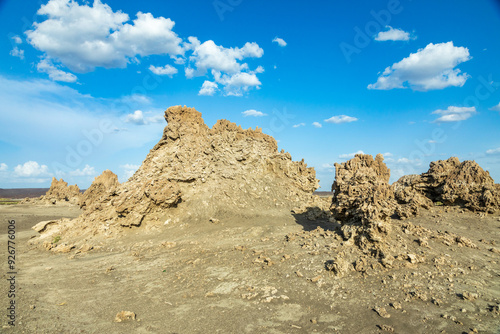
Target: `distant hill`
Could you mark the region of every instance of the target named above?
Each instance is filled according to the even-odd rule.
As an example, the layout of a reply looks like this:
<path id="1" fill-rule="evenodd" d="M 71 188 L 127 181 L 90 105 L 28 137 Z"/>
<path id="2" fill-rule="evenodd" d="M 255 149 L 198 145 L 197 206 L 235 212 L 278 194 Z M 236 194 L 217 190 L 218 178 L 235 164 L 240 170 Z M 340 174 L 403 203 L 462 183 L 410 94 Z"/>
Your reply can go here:
<path id="1" fill-rule="evenodd" d="M 27 197 L 32 198 L 41 197 L 39 196 L 45 195 L 49 188 L 20 188 L 4 189 L 0 188 L 0 198 L 21 199 L 23 199 Z M 82 194 L 85 190 L 81 190 Z"/>
<path id="2" fill-rule="evenodd" d="M 32 198 L 41 197 L 39 196 L 45 195 L 49 188 L 22 188 L 4 189 L 0 188 L 0 198 L 23 199 L 27 197 Z M 313 193 L 321 197 L 328 196 L 332 196 L 333 192 L 321 191 L 317 191 Z M 85 190 L 82 189 L 81 192 L 83 193 Z"/>

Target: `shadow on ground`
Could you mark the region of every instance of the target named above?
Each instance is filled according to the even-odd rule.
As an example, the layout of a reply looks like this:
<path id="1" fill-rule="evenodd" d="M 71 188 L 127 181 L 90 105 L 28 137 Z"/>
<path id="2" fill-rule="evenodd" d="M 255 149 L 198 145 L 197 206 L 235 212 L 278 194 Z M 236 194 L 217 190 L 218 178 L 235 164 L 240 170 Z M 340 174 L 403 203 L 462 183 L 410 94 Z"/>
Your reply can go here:
<path id="1" fill-rule="evenodd" d="M 312 207 L 307 207 L 305 212 L 301 213 L 292 213 L 295 219 L 296 223 L 302 226 L 305 231 L 310 231 L 315 230 L 318 226 L 325 230 L 337 232 L 338 234 L 341 225 L 337 221 L 331 222 L 329 219 L 331 216 L 330 212 L 322 209 L 316 206 Z"/>

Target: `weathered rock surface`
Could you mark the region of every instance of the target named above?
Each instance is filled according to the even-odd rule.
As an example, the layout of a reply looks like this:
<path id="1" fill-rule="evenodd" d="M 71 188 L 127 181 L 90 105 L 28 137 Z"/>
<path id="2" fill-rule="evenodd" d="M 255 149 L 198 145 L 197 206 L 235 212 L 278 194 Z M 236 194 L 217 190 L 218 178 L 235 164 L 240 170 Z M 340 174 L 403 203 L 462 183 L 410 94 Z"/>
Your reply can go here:
<path id="1" fill-rule="evenodd" d="M 374 160 L 372 155 L 358 154 L 352 159 L 342 164 L 335 164 L 336 170 L 335 180 L 332 189 L 334 193 L 331 208 L 334 216 L 342 225 L 341 230 L 345 239 L 354 238 L 356 244 L 363 247 L 372 242 L 381 242 L 389 230 L 387 221 L 394 212 L 396 205 L 393 189 L 389 184 L 390 171 L 383 161 L 383 156 L 379 153 Z"/>
<path id="2" fill-rule="evenodd" d="M 85 210 L 101 210 L 103 205 L 115 194 L 120 184 L 117 175 L 109 170 L 105 170 L 102 174 L 95 178 L 91 185 L 82 195 L 79 202 L 80 207 Z"/>
<path id="3" fill-rule="evenodd" d="M 52 180 L 51 186 L 45 195 L 41 196 L 38 198 L 27 198 L 22 201 L 21 204 L 27 204 L 44 205 L 48 204 L 59 205 L 74 205 L 78 204 L 81 194 L 79 187 L 76 185 L 70 185 L 62 179 L 57 180 L 54 176 Z"/>
<path id="4" fill-rule="evenodd" d="M 409 207 L 414 209 L 413 215 L 417 213 L 419 207 L 429 208 L 433 202 L 440 202 L 446 205 L 458 205 L 474 211 L 490 212 L 491 213 L 498 209 L 500 205 L 500 201 L 499 184 L 495 185 L 494 180 L 490 177 L 489 172 L 485 171 L 474 161 L 465 161 L 461 163 L 455 156 L 446 160 L 440 160 L 431 163 L 428 172 L 418 175 L 404 176 L 394 184 L 395 196 L 399 203 L 405 207 Z M 408 210 L 401 215 L 408 216 Z"/>
<path id="5" fill-rule="evenodd" d="M 149 153 L 136 173 L 125 183 L 119 184 L 115 175 L 108 170 L 98 177 L 82 197 L 80 205 L 84 210 L 81 216 L 72 222 L 73 226 L 61 226 L 61 230 L 86 229 L 94 234 L 107 234 L 121 226 L 131 227 L 151 222 L 159 223 L 171 219 L 177 220 L 206 221 L 226 215 L 258 215 L 270 210 L 289 214 L 292 208 L 312 199 L 312 192 L 319 187 L 314 169 L 309 167 L 303 161 L 293 162 L 290 153 L 278 152 L 275 139 L 263 133 L 260 128 L 244 130 L 239 126 L 226 120 L 220 120 L 210 129 L 204 122 L 200 113 L 193 108 L 177 106 L 166 109 L 165 116 L 167 123 L 162 138 Z"/>

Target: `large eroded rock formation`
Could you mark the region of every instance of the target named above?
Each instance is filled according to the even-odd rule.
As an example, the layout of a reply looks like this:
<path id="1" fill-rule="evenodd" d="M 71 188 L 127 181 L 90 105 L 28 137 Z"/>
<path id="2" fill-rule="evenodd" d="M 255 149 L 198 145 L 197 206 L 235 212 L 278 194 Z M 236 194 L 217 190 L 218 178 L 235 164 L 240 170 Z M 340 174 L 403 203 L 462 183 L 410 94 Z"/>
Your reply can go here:
<path id="1" fill-rule="evenodd" d="M 289 153 L 278 152 L 276 140 L 259 129 L 244 129 L 226 120 L 219 120 L 211 129 L 205 124 L 200 113 L 193 108 L 176 106 L 166 109 L 165 116 L 167 123 L 161 139 L 150 152 L 134 175 L 125 183 L 119 184 L 115 175 L 107 170 L 99 176 L 84 194 L 80 202 L 83 212 L 76 220 L 58 227 L 63 230 L 68 228 L 85 229 L 95 234 L 126 226 L 137 226 L 150 222 L 185 219 L 202 221 L 227 215 L 240 215 L 249 216 L 272 212 L 289 213 L 292 208 L 311 199 L 313 191 L 319 186 L 314 169 L 307 166 L 303 161 L 294 162 Z"/>
<path id="2" fill-rule="evenodd" d="M 358 154 L 352 159 L 342 164 L 335 164 L 336 169 L 335 180 L 332 187 L 333 195 L 331 209 L 335 218 L 342 223 L 341 229 L 345 239 L 353 238 L 359 246 L 364 247 L 371 242 L 380 242 L 389 231 L 388 220 L 394 212 L 396 205 L 392 188 L 389 184 L 390 171 L 383 161 L 383 156 L 379 153 L 374 160 L 372 155 Z"/>
<path id="3" fill-rule="evenodd" d="M 81 195 L 79 187 L 76 185 L 70 185 L 62 179 L 58 180 L 54 177 L 53 177 L 51 185 L 49 189 L 46 194 L 37 198 L 26 198 L 20 203 L 24 204 L 28 204 L 45 205 L 49 204 L 58 205 L 74 205 L 78 204 Z"/>
<path id="4" fill-rule="evenodd" d="M 412 212 L 417 213 L 419 207 L 427 208 L 434 202 L 440 202 L 446 205 L 458 205 L 474 211 L 493 212 L 499 208 L 500 204 L 500 199 L 499 184 L 495 185 L 494 181 L 489 174 L 489 172 L 485 171 L 474 161 L 463 161 L 461 164 L 457 157 L 452 157 L 447 160 L 442 160 L 431 162 L 428 172 L 418 175 L 414 175 L 404 176 L 394 184 L 395 196 L 399 203 L 406 207 L 410 207 Z"/>

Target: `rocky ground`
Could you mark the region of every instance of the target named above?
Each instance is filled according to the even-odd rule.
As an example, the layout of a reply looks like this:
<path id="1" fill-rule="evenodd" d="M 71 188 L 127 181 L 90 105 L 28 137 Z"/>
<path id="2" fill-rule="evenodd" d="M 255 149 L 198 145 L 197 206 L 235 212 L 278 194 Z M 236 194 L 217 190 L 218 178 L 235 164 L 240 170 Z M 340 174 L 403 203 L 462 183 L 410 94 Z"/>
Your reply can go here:
<path id="1" fill-rule="evenodd" d="M 74 218 L 80 213 L 79 207 L 68 206 L 5 205 L 0 207 L 0 219 L 5 223 L 9 219 L 16 219 L 17 311 L 16 327 L 9 327 L 5 316 L 0 317 L 0 332 L 5 333 L 384 333 L 500 333 L 500 218 L 498 214 L 475 213 L 456 207 L 433 206 L 430 210 L 421 210 L 420 216 L 406 220 L 389 219 L 388 247 L 394 247 L 391 258 L 382 261 L 341 237 L 338 224 L 326 215 L 308 213 L 279 215 L 272 211 L 262 211 L 252 217 L 224 216 L 212 221 L 169 221 L 127 229 L 117 238 L 108 241 L 105 235 L 95 236 L 92 250 L 75 248 L 52 253 L 27 242 L 38 233 L 30 228 L 40 221 L 63 217 Z M 1 227 L 1 267 L 6 268 L 6 226 Z M 2 274 L 1 309 L 7 310 L 6 274 Z M 53 237 L 52 242 L 62 244 L 64 239 Z"/>

